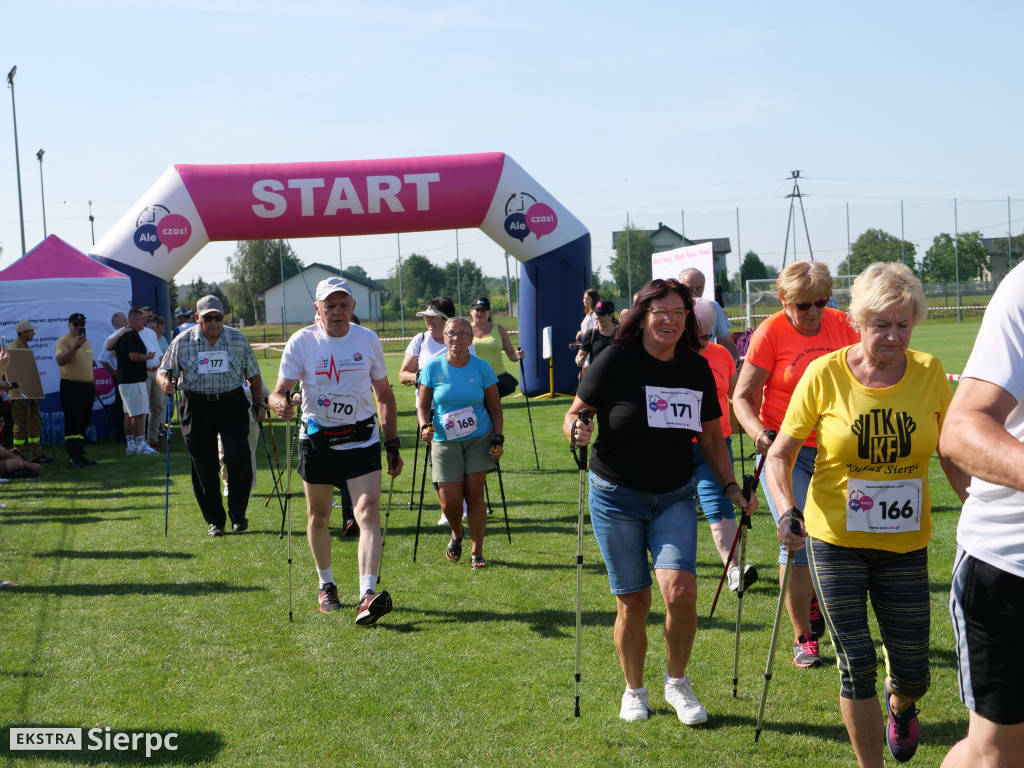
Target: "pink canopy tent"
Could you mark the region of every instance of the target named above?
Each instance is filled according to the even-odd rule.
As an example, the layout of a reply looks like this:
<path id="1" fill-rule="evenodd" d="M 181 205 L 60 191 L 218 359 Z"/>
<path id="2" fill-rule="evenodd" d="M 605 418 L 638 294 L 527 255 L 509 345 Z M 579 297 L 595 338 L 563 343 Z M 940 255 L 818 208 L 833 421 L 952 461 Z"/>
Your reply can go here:
<path id="1" fill-rule="evenodd" d="M 76 311 L 86 315 L 86 331 L 95 357 L 99 355 L 106 338 L 113 330 L 110 320 L 115 312 L 128 310 L 131 300 L 131 281 L 126 275 L 96 261 L 54 235 L 51 235 L 0 274 L 0 333 L 7 341 L 16 337 L 15 325 L 22 320 L 28 320 L 38 327 L 31 346 L 35 354 L 46 399 L 39 404 L 42 411 L 59 411 L 59 370 L 55 360 L 55 345 L 58 338 L 68 332 L 68 316 Z M 97 401 L 94 416 L 106 420 L 101 405 Z"/>

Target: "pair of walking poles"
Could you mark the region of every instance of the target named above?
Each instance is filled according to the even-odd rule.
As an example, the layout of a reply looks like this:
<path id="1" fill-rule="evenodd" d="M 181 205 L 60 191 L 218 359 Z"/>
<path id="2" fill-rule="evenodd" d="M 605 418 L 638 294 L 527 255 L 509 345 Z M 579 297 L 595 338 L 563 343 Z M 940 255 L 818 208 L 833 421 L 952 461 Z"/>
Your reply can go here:
<path id="1" fill-rule="evenodd" d="M 739 573 L 739 583 L 737 593 L 737 607 L 734 649 L 734 664 L 732 684 L 732 697 L 737 698 L 741 622 L 745 582 L 746 548 L 747 532 L 751 527 L 751 519 L 749 515 L 744 514 L 731 547 L 709 616 L 713 615 L 738 540 L 740 548 L 738 561 Z M 769 688 L 772 677 L 774 663 L 781 623 L 782 611 L 792 568 L 793 554 L 788 551 L 777 604 L 755 728 L 755 744 L 759 739 L 762 729 Z M 766 454 L 762 454 L 754 476 L 744 474 L 743 494 L 748 500 L 756 491 L 766 458 Z M 798 521 L 792 520 L 792 532 L 799 534 L 800 528 Z M 767 434 L 772 441 L 777 436 L 773 429 Z"/>
<path id="2" fill-rule="evenodd" d="M 415 537 L 414 541 L 413 562 L 416 562 L 421 525 L 427 471 L 431 455 L 431 443 L 425 447 L 425 457 L 422 467 Z M 512 543 L 508 513 L 500 462 L 496 462 L 496 467 L 507 535 L 510 545 Z M 413 505 L 413 499 L 415 492 L 416 467 L 418 458 L 419 439 L 417 438 L 414 454 L 414 463 L 410 496 L 408 507 L 411 512 Z M 487 508 L 492 509 L 486 479 L 484 485 L 486 497 Z M 389 493 L 388 509 L 390 509 L 390 491 Z"/>

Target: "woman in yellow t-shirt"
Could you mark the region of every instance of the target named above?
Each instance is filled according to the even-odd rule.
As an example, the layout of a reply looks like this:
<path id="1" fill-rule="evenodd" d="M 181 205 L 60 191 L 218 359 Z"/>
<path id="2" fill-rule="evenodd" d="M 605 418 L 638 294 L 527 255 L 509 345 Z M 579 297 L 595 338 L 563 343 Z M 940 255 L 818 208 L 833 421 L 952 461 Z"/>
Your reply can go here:
<path id="1" fill-rule="evenodd" d="M 896 761 L 905 762 L 915 753 L 919 735 L 916 703 L 929 688 L 929 586 L 926 551 L 931 532 L 928 468 L 952 394 L 942 364 L 933 356 L 908 349 L 912 330 L 927 312 L 922 286 L 907 266 L 896 263 L 874 263 L 853 282 L 849 318 L 861 335 L 861 341 L 812 361 L 793 391 L 786 414 L 766 461 L 767 486 L 777 509 L 782 509 L 777 538 L 791 553 L 807 547 L 811 578 L 838 657 L 841 674 L 840 708 L 860 766 L 882 766 L 883 734 L 881 712 L 876 689 L 876 655 L 866 616 L 869 595 L 886 651 L 887 677 L 884 683 L 888 721 L 883 737 Z M 803 510 L 797 507 L 791 469 L 811 432 L 817 435 L 815 466 Z M 940 454 L 940 463 L 958 493 L 964 492 L 966 481 Z"/>

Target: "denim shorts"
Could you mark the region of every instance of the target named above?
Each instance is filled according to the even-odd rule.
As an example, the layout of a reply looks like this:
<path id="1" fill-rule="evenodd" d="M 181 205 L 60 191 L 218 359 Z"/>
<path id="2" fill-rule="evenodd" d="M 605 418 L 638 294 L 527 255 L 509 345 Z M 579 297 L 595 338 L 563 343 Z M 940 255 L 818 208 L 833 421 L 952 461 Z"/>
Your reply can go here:
<path id="1" fill-rule="evenodd" d="M 802 512 L 805 508 L 807 495 L 814 469 L 817 447 L 802 446 L 799 451 L 792 474 L 792 487 L 795 504 Z M 806 546 L 793 554 L 793 566 L 808 566 Z M 765 496 L 777 528 L 779 521 L 780 515 L 770 494 L 766 488 Z M 786 547 L 780 545 L 779 564 L 785 564 L 787 557 Z"/>
<path id="2" fill-rule="evenodd" d="M 733 504 L 723 491 L 721 486 L 715 477 L 701 450 L 699 443 L 693 443 L 694 476 L 697 482 L 697 493 L 701 509 L 709 525 L 727 519 L 735 519 L 735 513 Z M 731 448 L 731 435 L 725 439 L 731 463 L 733 456 Z"/>
<path id="3" fill-rule="evenodd" d="M 592 527 L 608 572 L 612 594 L 629 594 L 649 588 L 653 583 L 648 552 L 656 569 L 682 570 L 696 575 L 696 553 L 697 531 L 694 495 L 696 482 L 692 477 L 684 487 L 662 494 L 650 494 L 609 482 L 590 471 L 589 505 Z"/>

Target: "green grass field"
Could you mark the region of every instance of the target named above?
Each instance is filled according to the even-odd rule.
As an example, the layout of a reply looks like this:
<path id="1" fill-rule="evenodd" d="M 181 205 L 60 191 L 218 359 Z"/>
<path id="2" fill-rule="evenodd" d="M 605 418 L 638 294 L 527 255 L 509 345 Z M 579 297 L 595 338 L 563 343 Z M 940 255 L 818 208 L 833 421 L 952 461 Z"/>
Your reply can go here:
<path id="1" fill-rule="evenodd" d="M 332 563 L 346 610 L 323 616 L 316 611 L 316 577 L 304 536 L 304 506 L 299 489 L 292 521 L 294 621 L 290 623 L 287 541 L 278 539 L 281 517 L 262 444 L 257 448 L 261 474 L 250 507 L 251 532 L 212 540 L 195 504 L 180 436 L 172 442 L 168 537 L 164 537 L 165 457 L 129 457 L 109 440 L 88 449 L 99 465 L 81 471 L 47 464 L 42 479 L 10 481 L 0 487 L 0 576 L 19 586 L 0 592 L 0 714 L 1 765 L 430 766 L 755 766 L 856 765 L 838 710 L 838 674 L 834 667 L 800 671 L 790 664 L 787 631 L 784 627 L 761 740 L 754 744 L 754 727 L 778 590 L 773 582 L 777 545 L 765 504 L 754 522 L 748 554 L 763 576 L 744 599 L 739 697 L 731 696 L 736 599 L 726 591 L 713 620 L 706 618 L 722 567 L 703 521 L 698 556 L 701 619 L 689 673 L 710 716 L 706 727 L 683 727 L 661 696 L 664 655 L 657 595 L 649 627 L 647 682 L 656 713 L 647 723 L 625 724 L 617 718 L 623 682 L 611 639 L 614 603 L 589 525 L 584 540 L 581 718 L 573 718 L 576 551 L 579 476 L 560 430 L 568 399 L 529 401 L 540 467 L 535 462 L 526 404 L 521 396 L 505 400 L 507 444 L 502 466 L 513 543 L 506 538 L 497 481 L 490 480 L 492 516 L 485 551 L 490 566 L 480 573 L 444 560 L 445 530 L 435 525 L 440 510 L 428 487 L 416 563 L 412 562 L 417 508 L 410 509 L 415 422 L 411 389 L 397 387 L 406 469 L 394 487 L 381 585 L 393 593 L 397 609 L 372 629 L 354 626 L 356 541 L 335 537 Z M 933 458 L 931 472 L 935 527 L 931 549 L 933 688 L 921 703 L 921 745 L 913 765 L 934 766 L 966 730 L 966 711 L 958 699 L 952 634 L 946 605 L 958 514 L 957 501 Z M 132 751 L 10 752 L 7 727 L 74 727 L 179 734 L 176 749 L 149 757 Z M 949 373 L 960 373 L 979 325 L 929 321 L 915 331 L 913 347 L 939 354 Z M 273 382 L 278 360 L 260 354 L 266 380 Z M 275 424 L 277 450 L 284 461 L 285 428 Z M 393 382 L 402 358 L 388 357 Z M 834 662 L 833 646 L 825 641 L 822 655 Z"/>

